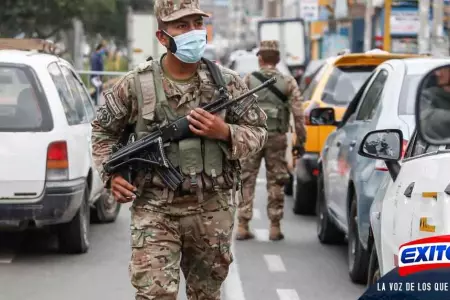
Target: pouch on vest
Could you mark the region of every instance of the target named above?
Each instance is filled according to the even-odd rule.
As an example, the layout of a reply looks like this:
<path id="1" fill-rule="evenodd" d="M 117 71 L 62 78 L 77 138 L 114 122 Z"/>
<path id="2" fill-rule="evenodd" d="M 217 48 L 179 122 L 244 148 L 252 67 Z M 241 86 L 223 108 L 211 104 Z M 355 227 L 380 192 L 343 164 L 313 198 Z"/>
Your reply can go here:
<path id="1" fill-rule="evenodd" d="M 204 139 L 204 170 L 205 174 L 211 177 L 212 183 L 214 190 L 217 190 L 219 187 L 218 177 L 222 176 L 223 168 L 223 151 L 217 142 L 209 139 Z"/>
<path id="2" fill-rule="evenodd" d="M 201 142 L 201 138 L 190 138 L 179 141 L 178 145 L 179 149 L 179 157 L 180 169 L 183 174 L 189 177 L 189 188 L 193 189 L 197 188 L 198 184 L 197 179 L 198 174 L 203 171 L 203 162 Z M 186 188 L 185 186 L 183 183 L 183 187 Z"/>

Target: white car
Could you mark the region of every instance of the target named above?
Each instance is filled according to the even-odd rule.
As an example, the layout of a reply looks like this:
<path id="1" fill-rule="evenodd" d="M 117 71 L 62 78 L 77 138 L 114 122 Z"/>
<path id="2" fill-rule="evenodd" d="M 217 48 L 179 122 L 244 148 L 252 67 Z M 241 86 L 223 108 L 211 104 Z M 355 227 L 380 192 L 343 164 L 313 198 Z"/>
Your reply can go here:
<path id="1" fill-rule="evenodd" d="M 254 54 L 250 52 L 244 53 L 239 54 L 241 55 L 236 56 L 232 59 L 230 59 L 230 63 L 228 67 L 236 72 L 243 78 L 247 74 L 259 70 L 258 57 Z M 276 67 L 282 74 L 287 75 L 292 75 L 288 67 L 284 63 L 280 61 Z"/>
<path id="2" fill-rule="evenodd" d="M 429 98 L 433 101 L 440 94 L 437 104 L 433 103 L 427 110 L 437 114 L 430 114 L 429 119 L 419 118 L 416 113 L 421 113 L 420 105 L 415 107 L 416 119 L 416 129 L 408 145 L 404 158 L 400 163 L 402 134 L 398 129 L 381 130 L 369 132 L 365 137 L 359 150 L 360 155 L 384 161 L 389 170 L 390 176 L 379 187 L 379 192 L 371 208 L 371 226 L 373 233 L 375 245 L 372 249 L 369 265 L 368 278 L 368 284 L 372 284 L 396 267 L 400 259 L 398 255 L 400 246 L 405 243 L 419 239 L 439 235 L 450 235 L 450 224 L 449 220 L 450 210 L 450 176 L 448 171 L 450 167 L 450 123 L 450 90 L 447 86 L 450 79 L 450 59 L 435 59 L 433 63 L 424 64 L 425 75 L 421 76 L 417 90 L 410 97 L 424 101 L 422 92 L 430 88 Z M 446 74 L 433 72 L 434 68 L 442 67 L 446 68 Z M 442 136 L 443 131 L 448 137 L 440 139 L 436 138 L 431 142 L 429 136 Z M 429 132 L 423 133 L 424 129 Z"/>
<path id="3" fill-rule="evenodd" d="M 85 253 L 89 246 L 89 226 L 91 217 L 102 222 L 114 221 L 119 211 L 120 207 L 105 189 L 93 163 L 91 139 L 91 122 L 95 117 L 95 109 L 85 86 L 70 64 L 57 56 L 34 51 L 14 50 L 0 50 L 0 216 L 0 226 L 20 228 L 41 227 L 52 225 L 56 227 L 61 251 L 68 253 Z"/>

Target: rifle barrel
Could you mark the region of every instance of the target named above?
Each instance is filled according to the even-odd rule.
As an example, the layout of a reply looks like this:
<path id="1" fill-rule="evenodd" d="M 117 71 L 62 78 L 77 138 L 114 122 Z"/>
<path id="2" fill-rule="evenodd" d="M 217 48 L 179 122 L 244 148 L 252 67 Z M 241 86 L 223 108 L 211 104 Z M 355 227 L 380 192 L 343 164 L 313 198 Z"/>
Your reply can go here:
<path id="1" fill-rule="evenodd" d="M 210 113 L 214 113 L 218 112 L 234 103 L 246 98 L 251 95 L 267 87 L 268 86 L 273 85 L 277 81 L 276 77 L 272 77 L 272 78 L 266 81 L 260 85 L 254 88 L 234 99 L 228 102 L 226 102 L 216 107 L 210 111 Z"/>

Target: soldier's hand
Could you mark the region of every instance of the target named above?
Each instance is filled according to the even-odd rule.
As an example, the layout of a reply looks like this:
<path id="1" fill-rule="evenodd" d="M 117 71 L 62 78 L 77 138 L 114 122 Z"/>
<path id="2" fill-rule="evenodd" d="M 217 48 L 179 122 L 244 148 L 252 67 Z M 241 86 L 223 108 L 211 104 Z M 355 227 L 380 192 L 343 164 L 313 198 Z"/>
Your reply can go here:
<path id="1" fill-rule="evenodd" d="M 135 193 L 137 189 L 131 184 L 125 180 L 122 176 L 118 175 L 114 175 L 111 180 L 111 190 L 114 197 L 117 202 L 121 203 L 125 203 L 130 202 L 136 199 L 136 197 Z"/>
<path id="2" fill-rule="evenodd" d="M 189 127 L 192 132 L 200 136 L 203 136 L 212 139 L 227 141 L 230 139 L 230 131 L 229 127 L 221 117 L 212 114 L 200 108 L 196 108 L 190 112 L 187 118 L 190 123 Z"/>

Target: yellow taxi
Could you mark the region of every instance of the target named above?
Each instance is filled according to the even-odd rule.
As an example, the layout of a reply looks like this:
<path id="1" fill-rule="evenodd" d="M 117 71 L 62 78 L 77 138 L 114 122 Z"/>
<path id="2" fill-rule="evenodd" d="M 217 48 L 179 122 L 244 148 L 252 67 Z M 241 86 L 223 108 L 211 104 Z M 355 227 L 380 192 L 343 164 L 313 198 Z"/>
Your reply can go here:
<path id="1" fill-rule="evenodd" d="M 314 77 L 311 82 L 303 92 L 302 96 L 304 103 L 305 117 L 307 136 L 305 147 L 305 154 L 299 159 L 292 158 L 289 167 L 294 175 L 296 183 L 294 197 L 294 213 L 299 214 L 312 214 L 315 212 L 316 186 L 316 181 L 318 173 L 317 162 L 322 148 L 328 136 L 335 128 L 335 126 L 324 125 L 322 126 L 308 126 L 309 118 L 309 112 L 313 109 L 319 107 L 334 107 L 337 122 L 341 119 L 348 105 L 363 84 L 377 66 L 390 59 L 401 59 L 415 57 L 419 55 L 405 54 L 395 54 L 376 49 L 363 53 L 346 53 L 333 57 L 328 58 Z M 295 145 L 296 137 L 294 132 L 291 144 Z"/>

